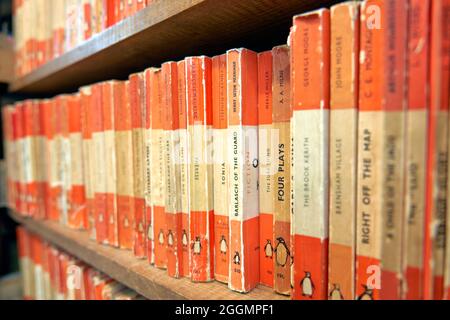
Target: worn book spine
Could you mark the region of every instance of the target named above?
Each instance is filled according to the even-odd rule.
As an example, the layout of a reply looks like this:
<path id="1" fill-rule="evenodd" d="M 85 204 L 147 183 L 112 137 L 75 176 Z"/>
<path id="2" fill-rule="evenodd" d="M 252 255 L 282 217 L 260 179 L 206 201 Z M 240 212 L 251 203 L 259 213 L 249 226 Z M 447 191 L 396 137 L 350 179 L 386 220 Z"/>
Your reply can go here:
<path id="1" fill-rule="evenodd" d="M 290 275 L 292 258 L 290 253 L 291 247 L 290 235 L 291 227 L 291 204 L 290 193 L 291 171 L 291 126 L 292 108 L 290 98 L 290 50 L 288 46 L 279 46 L 272 49 L 273 63 L 273 108 L 272 113 L 273 125 L 273 129 L 277 134 L 277 141 L 273 148 L 276 170 L 273 177 L 273 187 L 274 191 L 272 196 L 274 217 L 273 224 L 273 231 L 274 247 L 273 251 L 274 289 L 277 293 L 288 295 L 291 293 L 291 279 Z"/>
<path id="2" fill-rule="evenodd" d="M 144 138 L 144 153 L 145 151 L 144 160 L 144 182 L 145 204 L 145 221 L 147 257 L 149 263 L 154 264 L 155 257 L 154 256 L 154 247 L 153 226 L 154 216 L 153 218 L 152 195 L 152 150 L 152 107 L 151 109 L 152 95 L 153 73 L 155 69 L 150 68 L 145 70 L 145 116 L 144 123 L 145 127 Z"/>
<path id="3" fill-rule="evenodd" d="M 431 12 L 430 72 L 430 109 L 428 130 L 427 186 L 425 224 L 424 279 L 424 298 L 441 300 L 443 296 L 444 286 L 445 250 L 447 203 L 447 177 L 448 155 L 448 114 L 449 104 L 448 100 L 449 88 L 448 76 L 449 60 L 449 49 L 448 15 L 450 4 L 448 0 L 432 1 Z"/>
<path id="4" fill-rule="evenodd" d="M 116 160 L 117 160 L 116 172 L 117 176 L 117 198 L 118 220 L 118 228 L 119 244 L 120 248 L 125 249 L 132 250 L 133 246 L 134 218 L 134 207 L 133 186 L 134 182 L 133 169 L 133 155 L 132 116 L 129 93 L 129 81 L 124 81 L 119 84 L 118 90 L 121 97 L 120 102 L 115 107 L 115 119 L 121 119 L 121 121 L 115 121 Z"/>
<path id="5" fill-rule="evenodd" d="M 82 138 L 83 166 L 83 175 L 85 186 L 85 199 L 87 228 L 89 233 L 89 237 L 94 240 L 96 239 L 96 234 L 94 210 L 94 195 L 92 181 L 92 171 L 90 158 L 94 156 L 91 154 L 92 134 L 92 115 L 91 111 L 92 105 L 92 90 L 90 86 L 80 88 L 81 98 L 81 116 Z"/>
<path id="6" fill-rule="evenodd" d="M 103 107 L 103 119 L 105 154 L 106 154 L 105 161 L 106 189 L 105 187 L 105 214 L 107 226 L 107 237 L 109 246 L 119 247 L 118 234 L 118 213 L 116 199 L 117 201 L 117 182 L 116 159 L 115 130 L 115 119 L 114 114 L 115 106 L 121 98 L 120 96 L 120 90 L 117 89 L 119 85 L 117 81 L 109 81 L 102 83 Z"/>
<path id="7" fill-rule="evenodd" d="M 425 182 L 427 143 L 427 123 L 429 104 L 428 96 L 429 78 L 429 53 L 430 7 L 431 1 L 413 0 L 410 3 L 410 10 L 408 40 L 408 105 L 406 113 L 405 148 L 404 229 L 404 243 L 403 250 L 405 278 L 403 289 L 403 298 L 410 300 L 423 299 L 423 258 L 425 222 Z"/>
<path id="8" fill-rule="evenodd" d="M 134 239 L 133 246 L 135 256 L 139 258 L 147 258 L 145 223 L 145 210 L 144 187 L 144 133 L 145 101 L 145 90 L 144 73 L 136 73 L 129 76 L 129 96 L 131 107 L 132 135 L 133 146 L 132 150 L 133 162 L 133 177 L 134 223 Z"/>
<path id="9" fill-rule="evenodd" d="M 108 244 L 108 227 L 106 213 L 106 186 L 105 153 L 105 146 L 103 124 L 103 99 L 101 87 L 101 84 L 94 84 L 92 87 L 92 111 L 91 115 L 92 119 L 92 142 L 90 151 L 91 151 L 93 170 L 92 169 L 93 175 L 91 178 L 93 183 L 94 203 L 94 210 L 96 234 L 96 239 L 98 243 L 104 244 Z"/>
<path id="10" fill-rule="evenodd" d="M 46 190 L 47 182 L 46 184 L 47 169 L 45 159 L 46 161 L 46 151 L 47 143 L 46 145 L 45 126 L 45 122 L 43 117 L 46 116 L 45 109 L 48 104 L 48 100 L 39 100 L 36 107 L 37 107 L 34 114 L 35 118 L 34 120 L 37 131 L 36 141 L 36 145 L 37 167 L 36 165 L 37 170 L 38 204 L 38 214 L 37 219 L 46 219 Z M 8 154 L 8 146 L 6 146 L 5 153 Z M 7 168 L 9 163 L 6 163 Z"/>
<path id="11" fill-rule="evenodd" d="M 355 261 L 355 245 L 357 154 L 357 136 L 359 63 L 359 3 L 353 2 L 347 2 L 331 7 L 331 29 L 330 44 L 331 48 L 330 67 L 331 72 L 330 77 L 330 197 L 329 230 L 330 234 L 329 261 L 328 297 L 331 300 L 353 300 L 354 296 Z"/>
<path id="12" fill-rule="evenodd" d="M 27 205 L 26 198 L 27 194 L 26 173 L 26 169 L 29 164 L 29 157 L 26 156 L 27 154 L 25 146 L 26 145 L 25 141 L 24 118 L 24 102 L 20 102 L 15 104 L 16 112 L 16 119 L 15 123 L 16 133 L 16 140 L 18 152 L 19 153 L 18 160 L 18 173 L 17 194 L 18 194 L 16 206 L 18 208 L 18 212 L 23 215 L 27 215 Z"/>
<path id="13" fill-rule="evenodd" d="M 190 169 L 189 164 L 189 152 L 190 148 L 188 126 L 188 119 L 186 99 L 186 74 L 185 61 L 183 60 L 177 63 L 178 71 L 178 104 L 179 126 L 179 137 L 180 141 L 179 146 L 180 183 L 181 219 L 181 239 L 183 260 L 181 273 L 186 277 L 190 277 L 190 256 L 189 225 L 190 202 L 189 187 L 190 183 L 189 174 Z"/>
<path id="14" fill-rule="evenodd" d="M 213 197 L 212 126 L 212 63 L 210 58 L 202 57 L 190 57 L 185 59 L 186 67 L 186 81 L 188 120 L 189 140 L 197 142 L 191 144 L 190 153 L 190 214 L 189 218 L 191 255 L 191 279 L 195 282 L 206 282 L 214 279 L 214 216 Z"/>
<path id="15" fill-rule="evenodd" d="M 274 287 L 274 254 L 273 252 L 275 244 L 274 235 L 274 197 L 275 193 L 274 184 L 274 176 L 276 172 L 275 155 L 275 141 L 278 137 L 278 133 L 273 126 L 273 116 L 272 112 L 273 104 L 272 94 L 273 84 L 273 61 L 272 50 L 258 53 L 258 116 L 259 156 L 259 222 L 260 272 L 260 283 L 272 288 Z"/>
<path id="16" fill-rule="evenodd" d="M 249 292 L 260 282 L 259 263 L 259 205 L 258 182 L 259 178 L 258 141 L 258 108 L 257 104 L 258 94 L 257 80 L 258 74 L 257 53 L 246 49 L 232 49 L 227 52 L 227 76 L 228 132 L 228 152 L 227 156 L 230 168 L 229 216 L 230 222 L 230 238 L 229 289 L 240 292 Z"/>
<path id="17" fill-rule="evenodd" d="M 25 197 L 26 215 L 33 217 L 36 217 L 38 208 L 37 203 L 36 162 L 35 143 L 35 137 L 36 135 L 34 123 L 34 110 L 36 105 L 34 100 L 25 100 L 23 107 L 23 113 L 24 117 L 23 120 L 24 136 L 23 140 L 24 148 L 25 181 Z"/>
<path id="18" fill-rule="evenodd" d="M 27 230 L 22 226 L 17 226 L 16 230 L 18 253 L 19 267 L 22 277 L 23 292 L 23 296 L 24 300 L 31 300 L 30 284 L 31 278 L 30 280 L 30 275 L 29 271 L 30 267 L 30 258 L 31 256 L 29 251 L 30 249 L 28 244 L 29 242 L 29 235 Z"/>
<path id="19" fill-rule="evenodd" d="M 178 71 L 176 62 L 167 62 L 162 65 L 161 71 L 163 92 L 163 117 L 164 139 L 164 152 L 163 156 L 165 168 L 164 172 L 165 188 L 165 211 L 167 251 L 167 269 L 169 276 L 177 278 L 184 276 L 181 272 L 183 263 L 182 244 L 182 226 L 181 203 L 180 184 L 179 145 L 180 141 L 179 136 L 179 121 L 178 98 Z"/>
<path id="20" fill-rule="evenodd" d="M 213 112 L 213 125 L 214 175 L 213 179 L 214 187 L 214 214 L 215 258 L 215 279 L 221 282 L 228 283 L 229 265 L 229 207 L 228 205 L 229 169 L 227 158 L 227 149 L 228 145 L 227 140 L 228 116 L 227 105 L 227 76 L 226 53 L 212 58 L 212 90 L 213 98 L 212 102 Z"/>
<path id="21" fill-rule="evenodd" d="M 81 97 L 79 93 L 70 97 L 68 103 L 69 135 L 70 144 L 71 164 L 70 180 L 71 184 L 69 192 L 69 210 L 68 223 L 69 227 L 76 229 L 86 229 L 86 223 L 85 192 L 83 172 L 83 156 L 82 143 L 81 120 Z"/>
<path id="22" fill-rule="evenodd" d="M 152 130 L 151 140 L 152 146 L 151 162 L 152 194 L 153 216 L 153 231 L 152 236 L 154 240 L 154 265 L 159 268 L 167 268 L 166 239 L 165 202 L 165 187 L 164 172 L 165 168 L 164 161 L 164 152 L 163 109 L 162 101 L 163 95 L 163 81 L 160 69 L 154 69 L 150 76 L 151 86 L 151 99 L 150 103 L 152 118 L 151 122 Z"/>
<path id="23" fill-rule="evenodd" d="M 293 115 L 291 129 L 293 140 L 292 169 L 293 208 L 294 256 L 293 299 L 327 299 L 328 253 L 328 156 L 329 138 L 328 134 L 329 122 L 329 67 L 330 15 L 328 9 L 322 9 L 294 17 L 294 23 L 290 37 L 291 53 L 291 70 Z"/>
<path id="24" fill-rule="evenodd" d="M 444 37 L 443 44 L 443 77 L 442 106 L 446 105 L 450 107 L 450 90 L 446 90 L 445 88 L 450 88 L 450 16 L 450 1 L 446 0 L 444 7 L 444 20 L 442 25 Z M 450 182 L 447 180 L 447 198 L 446 207 L 447 211 L 446 216 L 446 251 L 445 256 L 444 287 L 443 298 L 450 301 L 450 206 L 448 202 L 450 194 Z M 447 178 L 450 179 L 450 167 L 447 161 Z M 450 138 L 448 135 L 448 146 L 447 153 L 450 149 Z M 448 129 L 448 133 L 450 136 L 450 119 L 449 117 Z"/>
<path id="25" fill-rule="evenodd" d="M 8 207 L 12 209 L 14 208 L 14 196 L 15 192 L 14 187 L 14 176 L 15 172 L 13 165 L 14 161 L 14 147 L 12 119 L 13 107 L 10 105 L 6 105 L 1 109 L 2 115 L 2 120 L 4 139 L 4 147 L 6 166 L 6 185 L 7 199 L 6 197 Z"/>

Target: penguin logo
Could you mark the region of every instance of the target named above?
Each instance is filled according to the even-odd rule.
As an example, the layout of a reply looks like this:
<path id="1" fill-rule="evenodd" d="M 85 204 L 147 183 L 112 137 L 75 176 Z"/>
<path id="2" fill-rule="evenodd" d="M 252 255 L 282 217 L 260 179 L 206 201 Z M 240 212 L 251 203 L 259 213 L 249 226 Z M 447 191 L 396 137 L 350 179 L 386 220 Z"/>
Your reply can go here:
<path id="1" fill-rule="evenodd" d="M 290 253 L 289 249 L 286 244 L 284 239 L 282 237 L 278 237 L 277 239 L 278 243 L 275 248 L 276 260 L 277 265 L 281 266 L 282 267 L 286 266 L 286 265 L 290 259 Z"/>
<path id="2" fill-rule="evenodd" d="M 315 289 L 314 285 L 312 281 L 310 272 L 305 272 L 305 277 L 301 280 L 300 284 L 302 291 L 302 296 L 312 298 L 312 297 L 314 293 L 314 289 Z"/>
<path id="3" fill-rule="evenodd" d="M 344 300 L 344 298 L 340 290 L 340 285 L 338 284 L 333 284 L 333 289 L 331 291 L 329 295 L 329 299 L 332 300 Z"/>
<path id="4" fill-rule="evenodd" d="M 252 166 L 255 168 L 258 168 L 259 164 L 259 160 L 258 159 L 254 159 L 252 162 Z"/>
<path id="5" fill-rule="evenodd" d="M 193 253 L 197 255 L 200 255 L 201 251 L 201 246 L 202 248 L 200 238 L 198 235 L 195 239 L 193 246 Z"/>
<path id="6" fill-rule="evenodd" d="M 159 244 L 162 245 L 164 244 L 164 234 L 162 228 L 159 233 L 158 240 Z"/>
<path id="7" fill-rule="evenodd" d="M 271 242 L 271 240 L 267 239 L 267 242 L 265 246 L 264 247 L 265 257 L 268 258 L 272 259 L 273 254 L 273 250 Z"/>
<path id="8" fill-rule="evenodd" d="M 363 285 L 364 289 L 364 291 L 358 298 L 358 300 L 373 300 L 373 289 L 369 288 L 365 285 Z"/>
<path id="9" fill-rule="evenodd" d="M 188 239 L 187 235 L 186 230 L 183 230 L 182 239 L 182 243 L 183 247 L 187 247 L 188 245 Z"/>
<path id="10" fill-rule="evenodd" d="M 168 233 L 168 245 L 172 247 L 174 243 L 174 239 L 173 235 L 172 230 L 169 230 Z"/>
<path id="11" fill-rule="evenodd" d="M 227 243 L 224 235 L 221 236 L 220 245 L 220 253 L 222 254 L 226 254 L 227 252 Z"/>
<path id="12" fill-rule="evenodd" d="M 234 256 L 233 259 L 233 263 L 237 265 L 240 265 L 240 257 L 239 252 L 236 251 Z"/>

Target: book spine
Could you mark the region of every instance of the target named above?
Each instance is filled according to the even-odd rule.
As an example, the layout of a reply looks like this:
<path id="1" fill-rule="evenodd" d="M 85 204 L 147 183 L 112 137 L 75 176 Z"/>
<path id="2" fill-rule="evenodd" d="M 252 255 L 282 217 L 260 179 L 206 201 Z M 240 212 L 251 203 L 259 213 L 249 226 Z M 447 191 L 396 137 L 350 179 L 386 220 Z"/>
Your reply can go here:
<path id="1" fill-rule="evenodd" d="M 9 208 L 14 208 L 15 195 L 14 180 L 15 182 L 14 175 L 16 171 L 13 166 L 14 162 L 14 148 L 12 116 L 13 112 L 13 107 L 10 105 L 6 105 L 2 110 L 2 120 L 4 136 L 4 145 L 6 166 L 7 191 L 7 204 Z"/>
<path id="2" fill-rule="evenodd" d="M 330 25 L 329 10 L 323 9 L 317 11 L 294 17 L 294 25 L 290 37 L 291 41 L 292 103 L 293 107 L 292 130 L 293 141 L 292 170 L 293 205 L 294 257 L 294 268 L 293 299 L 327 299 L 328 245 L 328 176 L 329 80 L 329 58 Z M 311 256 L 304 253 L 311 252 Z"/>
<path id="3" fill-rule="evenodd" d="M 256 53 L 246 49 L 234 49 L 227 52 L 227 65 L 228 129 L 228 159 L 230 167 L 230 191 L 229 195 L 230 241 L 229 289 L 240 292 L 250 292 L 260 281 L 260 274 L 254 270 L 259 270 L 259 231 L 259 205 L 258 182 L 259 177 L 258 162 L 258 138 L 257 79 L 258 73 Z"/>
<path id="4" fill-rule="evenodd" d="M 191 255 L 191 279 L 195 282 L 204 282 L 214 280 L 214 219 L 213 196 L 212 137 L 212 64 L 210 58 L 203 57 L 190 57 L 185 59 L 186 69 L 186 81 L 189 140 L 197 142 L 191 144 L 190 155 L 190 214 L 189 218 Z"/>
<path id="5" fill-rule="evenodd" d="M 119 104 L 115 105 L 115 119 L 121 119 L 121 121 L 115 121 L 116 156 L 117 164 L 116 168 L 117 172 L 117 198 L 118 220 L 118 228 L 119 244 L 120 248 L 131 250 L 133 247 L 134 205 L 133 188 L 134 183 L 133 168 L 133 157 L 132 114 L 130 105 L 129 88 L 129 81 L 125 81 L 120 83 L 119 87 L 121 99 Z"/>
<path id="6" fill-rule="evenodd" d="M 71 161 L 71 176 L 70 180 L 71 184 L 69 192 L 69 212 L 68 223 L 69 227 L 76 229 L 85 229 L 86 227 L 85 223 L 86 219 L 85 194 L 83 171 L 82 131 L 81 128 L 81 96 L 78 94 L 70 97 L 68 104 L 69 134 Z"/>
<path id="7" fill-rule="evenodd" d="M 444 20 L 442 25 L 444 37 L 443 44 L 443 72 L 442 79 L 443 77 L 442 87 L 443 85 L 442 94 L 442 107 L 448 111 L 448 107 L 450 107 L 450 90 L 444 88 L 450 88 L 450 31 L 449 33 L 450 25 L 450 1 L 448 0 L 444 4 Z M 446 215 L 446 241 L 445 248 L 446 246 L 444 273 L 444 289 L 443 296 L 445 300 L 450 300 L 450 205 L 448 201 L 450 193 L 450 182 L 447 180 Z M 450 179 L 450 167 L 448 164 L 448 153 L 450 149 L 450 116 L 448 124 L 447 122 L 449 136 L 447 136 L 448 141 L 447 158 L 447 178 Z"/>
<path id="8" fill-rule="evenodd" d="M 106 204 L 105 215 L 107 219 L 108 240 L 108 244 L 114 247 L 119 247 L 118 234 L 118 213 L 116 199 L 117 194 L 116 181 L 116 160 L 115 129 L 115 119 L 114 115 L 115 105 L 119 103 L 120 95 L 120 90 L 117 89 L 119 84 L 115 81 L 109 81 L 102 84 L 103 100 L 104 133 L 105 153 L 108 155 L 105 160 L 106 188 Z M 115 92 L 119 90 L 119 95 Z"/>
<path id="9" fill-rule="evenodd" d="M 215 279 L 221 282 L 228 283 L 229 267 L 229 214 L 228 198 L 229 176 L 229 168 L 227 158 L 227 134 L 228 122 L 227 99 L 227 76 L 226 53 L 212 58 L 212 90 L 213 98 L 212 102 L 213 110 L 213 136 L 214 162 L 214 220 L 215 250 Z"/>
<path id="10" fill-rule="evenodd" d="M 95 15 L 95 3 L 94 3 L 90 0 L 82 0 L 81 3 L 81 9 L 79 12 L 81 13 L 82 21 L 82 28 L 83 40 L 86 40 L 92 37 L 92 36 L 95 32 L 96 28 L 96 24 L 94 19 L 93 18 Z"/>
<path id="11" fill-rule="evenodd" d="M 274 133 L 272 108 L 273 108 L 272 90 L 273 86 L 273 60 L 272 51 L 266 51 L 258 54 L 258 107 L 259 165 L 259 181 L 260 185 L 259 190 L 259 226 L 260 230 L 259 234 L 260 258 L 260 282 L 265 285 L 272 288 L 274 287 L 274 255 L 273 250 L 275 245 L 274 236 L 274 199 L 275 191 L 274 187 L 275 163 L 274 143 L 276 139 Z"/>
<path id="12" fill-rule="evenodd" d="M 94 196 L 92 178 L 93 167 L 91 169 L 91 159 L 94 155 L 91 153 L 92 135 L 92 114 L 91 110 L 92 106 L 92 88 L 89 86 L 80 89 L 81 95 L 81 114 L 82 138 L 83 168 L 83 176 L 85 184 L 85 192 L 86 208 L 85 221 L 89 233 L 89 237 L 94 240 L 96 239 L 95 217 L 94 212 Z"/>
<path id="13" fill-rule="evenodd" d="M 107 1 L 106 4 L 107 10 L 106 8 L 107 16 L 107 21 L 106 26 L 109 27 L 113 26 L 116 22 L 117 22 L 118 18 L 116 14 L 117 13 L 116 8 L 116 4 L 117 0 L 105 0 Z"/>
<path id="14" fill-rule="evenodd" d="M 186 74 L 185 61 L 183 60 L 177 63 L 178 75 L 178 104 L 179 126 L 179 137 L 180 141 L 179 150 L 180 177 L 181 213 L 182 217 L 181 226 L 181 238 L 183 261 L 181 273 L 186 277 L 190 277 L 190 261 L 191 255 L 189 235 L 189 224 L 190 202 L 189 186 L 190 184 L 189 173 L 190 169 L 189 164 L 189 152 L 190 148 L 188 126 L 188 119 L 186 97 Z"/>
<path id="15" fill-rule="evenodd" d="M 291 167 L 291 136 L 290 131 L 291 125 L 292 109 L 290 99 L 290 50 L 288 46 L 279 46 L 272 49 L 273 63 L 273 107 L 272 111 L 273 129 L 277 133 L 278 139 L 277 143 L 272 150 L 274 154 L 276 169 L 273 179 L 273 187 L 274 191 L 272 196 L 274 217 L 273 219 L 274 259 L 273 265 L 274 275 L 274 290 L 280 294 L 289 295 L 291 292 L 291 279 L 290 275 L 292 259 L 290 252 L 291 248 L 290 234 L 291 228 L 291 201 L 290 197 Z"/>
<path id="16" fill-rule="evenodd" d="M 181 208 L 179 150 L 179 120 L 178 97 L 178 72 L 176 62 L 167 62 L 162 65 L 161 71 L 163 92 L 163 106 L 164 152 L 163 156 L 165 167 L 164 171 L 165 189 L 165 214 L 166 228 L 167 232 L 165 236 L 167 244 L 167 268 L 169 276 L 177 278 L 181 276 L 181 266 L 183 265 L 182 244 L 182 221 Z"/>
<path id="17" fill-rule="evenodd" d="M 153 223 L 154 219 L 153 215 L 152 198 L 152 151 L 153 153 L 152 144 L 152 109 L 151 104 L 153 97 L 152 85 L 154 80 L 154 76 L 153 73 L 156 69 L 150 68 L 145 70 L 145 136 L 144 134 L 145 140 L 144 144 L 145 150 L 145 172 L 144 177 L 145 199 L 145 224 L 146 236 L 147 256 L 149 264 L 154 264 L 155 259 L 154 254 L 154 250 Z"/>
<path id="18" fill-rule="evenodd" d="M 353 300 L 354 296 L 355 261 L 355 241 L 357 161 L 358 95 L 359 59 L 359 4 L 355 2 L 347 2 L 331 7 L 331 34 L 330 43 L 331 47 L 330 68 L 331 72 L 330 77 L 330 192 L 329 235 L 330 239 L 329 258 L 328 296 L 330 300 Z"/>
<path id="19" fill-rule="evenodd" d="M 27 214 L 26 191 L 26 169 L 29 164 L 29 157 L 26 156 L 25 144 L 24 121 L 24 103 L 22 102 L 16 104 L 16 121 L 15 125 L 16 129 L 16 140 L 18 152 L 18 167 L 19 171 L 17 187 L 17 192 L 18 196 L 16 206 L 18 209 L 19 213 L 26 216 Z"/>
<path id="20" fill-rule="evenodd" d="M 30 260 L 29 235 L 28 231 L 22 226 L 18 226 L 16 229 L 17 243 L 18 250 L 19 266 L 22 277 L 23 287 L 23 296 L 24 300 L 31 300 L 30 283 L 31 279 L 29 270 L 31 264 Z"/>
<path id="21" fill-rule="evenodd" d="M 90 160 L 93 167 L 91 170 L 93 175 L 91 177 L 93 185 L 94 209 L 96 236 L 97 243 L 107 244 L 108 234 L 108 221 L 105 213 L 106 209 L 106 195 L 105 144 L 103 124 L 103 99 L 102 95 L 101 84 L 94 84 L 92 87 L 92 111 L 91 115 L 92 119 L 92 141 L 90 151 L 91 156 Z"/>
<path id="22" fill-rule="evenodd" d="M 37 171 L 37 175 L 38 203 L 38 214 L 37 219 L 45 219 L 46 215 L 46 201 L 45 192 L 47 184 L 46 182 L 47 170 L 45 161 L 46 155 L 46 144 L 45 127 L 45 123 L 43 118 L 46 114 L 45 111 L 45 107 L 48 101 L 44 100 L 40 100 L 37 104 L 35 112 L 35 123 L 37 131 L 36 140 Z M 8 152 L 8 148 L 4 151 Z"/>
<path id="23" fill-rule="evenodd" d="M 145 220 L 144 178 L 144 118 L 145 114 L 144 105 L 145 101 L 144 78 L 144 73 L 139 73 L 130 75 L 129 97 L 131 106 L 133 153 L 133 184 L 134 206 L 134 217 L 135 221 L 134 226 L 134 242 L 133 246 L 135 256 L 139 258 L 146 258 L 147 254 L 146 243 Z"/>
<path id="24" fill-rule="evenodd" d="M 432 1 L 431 15 L 430 72 L 430 110 L 428 128 L 427 186 L 425 224 L 424 280 L 424 299 L 442 299 L 444 287 L 445 232 L 447 197 L 448 127 L 448 86 L 449 52 L 448 13 L 450 5 L 448 0 Z"/>
<path id="25" fill-rule="evenodd" d="M 34 147 L 33 112 L 34 104 L 32 100 L 26 100 L 23 105 L 23 128 L 24 136 L 23 140 L 24 160 L 24 181 L 25 185 L 24 187 L 25 195 L 24 199 L 25 203 L 25 212 L 27 216 L 35 217 L 37 214 L 37 207 L 35 199 L 36 197 L 35 166 L 34 151 Z"/>
<path id="26" fill-rule="evenodd" d="M 152 134 L 152 169 L 151 173 L 152 181 L 153 224 L 154 250 L 154 263 L 157 268 L 167 268 L 167 258 L 166 249 L 167 243 L 165 237 L 167 233 L 165 217 L 165 187 L 164 172 L 165 168 L 164 161 L 164 147 L 163 143 L 164 139 L 163 122 L 163 79 L 161 74 L 161 70 L 157 69 L 152 73 L 151 80 L 151 92 Z"/>

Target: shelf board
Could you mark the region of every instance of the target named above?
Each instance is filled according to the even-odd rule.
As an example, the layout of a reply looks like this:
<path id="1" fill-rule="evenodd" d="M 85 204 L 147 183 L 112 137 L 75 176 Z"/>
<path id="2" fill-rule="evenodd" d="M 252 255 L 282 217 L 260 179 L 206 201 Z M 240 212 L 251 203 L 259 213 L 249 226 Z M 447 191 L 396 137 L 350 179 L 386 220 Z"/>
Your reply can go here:
<path id="1" fill-rule="evenodd" d="M 55 59 L 13 82 L 10 87 L 11 92 L 27 94 L 54 94 L 64 92 L 76 91 L 80 86 L 104 80 L 125 78 L 132 72 L 141 71 L 150 66 L 156 66 L 165 61 L 182 59 L 186 56 L 203 54 L 207 55 L 218 54 L 233 47 L 244 46 L 256 50 L 269 48 L 286 42 L 293 15 L 323 6 L 328 6 L 339 1 L 325 0 L 157 0 L 139 12 L 86 41 L 74 49 Z"/>
<path id="2" fill-rule="evenodd" d="M 289 299 L 287 297 L 276 294 L 269 287 L 259 286 L 248 294 L 242 294 L 230 291 L 226 285 L 215 281 L 208 283 L 193 283 L 188 278 L 176 279 L 168 276 L 166 271 L 150 266 L 146 260 L 135 259 L 131 251 L 122 250 L 99 244 L 89 239 L 87 232 L 72 230 L 54 222 L 37 220 L 25 217 L 9 209 L 10 216 L 18 223 L 25 226 L 31 231 L 39 235 L 51 243 L 56 245 L 62 249 L 134 290 L 149 299 L 177 299 L 200 300 L 260 300 Z"/>

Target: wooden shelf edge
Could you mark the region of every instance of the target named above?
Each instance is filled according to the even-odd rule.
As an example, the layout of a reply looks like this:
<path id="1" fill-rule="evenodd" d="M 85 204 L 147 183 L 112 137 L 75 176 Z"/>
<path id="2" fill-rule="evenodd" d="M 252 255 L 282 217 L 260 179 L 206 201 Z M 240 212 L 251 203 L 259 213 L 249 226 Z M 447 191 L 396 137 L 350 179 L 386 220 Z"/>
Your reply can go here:
<path id="1" fill-rule="evenodd" d="M 25 217 L 9 209 L 9 213 L 13 220 L 39 235 L 48 241 L 134 290 L 149 299 L 177 300 L 181 299 L 196 300 L 285 300 L 289 298 L 274 293 L 270 288 L 259 286 L 248 294 L 241 294 L 229 290 L 226 285 L 215 281 L 208 283 L 193 283 L 188 278 L 176 279 L 168 276 L 166 271 L 150 266 L 147 261 L 136 259 L 130 251 L 122 250 L 98 244 L 89 239 L 87 232 L 69 229 L 54 222 L 37 220 Z"/>
<path id="2" fill-rule="evenodd" d="M 10 92 L 40 95 L 76 91 L 81 86 L 105 80 L 126 78 L 130 74 L 152 66 L 156 66 L 166 61 L 181 59 L 187 56 L 204 54 L 209 55 L 221 53 L 235 46 L 247 45 L 251 42 L 267 42 L 269 35 L 275 36 L 277 43 L 267 43 L 271 45 L 278 45 L 286 42 L 292 15 L 336 3 L 340 0 L 166 0 L 162 1 L 156 0 L 146 8 L 97 35 L 73 49 L 24 76 L 14 80 L 10 86 Z"/>

